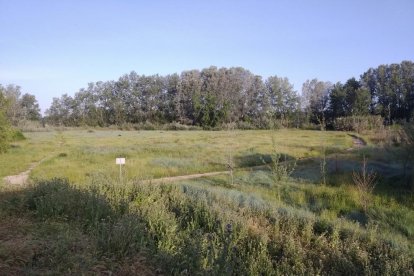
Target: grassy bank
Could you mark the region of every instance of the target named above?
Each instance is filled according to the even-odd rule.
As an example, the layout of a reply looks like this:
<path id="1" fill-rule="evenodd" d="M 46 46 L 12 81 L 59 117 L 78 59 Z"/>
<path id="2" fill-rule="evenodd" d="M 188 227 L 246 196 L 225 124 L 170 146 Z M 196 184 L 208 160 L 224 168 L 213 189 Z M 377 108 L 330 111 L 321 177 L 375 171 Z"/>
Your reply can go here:
<path id="1" fill-rule="evenodd" d="M 1 216 L 6 221 L 21 216 L 35 225 L 42 225 L 39 230 L 28 230 L 48 241 L 46 252 L 41 251 L 41 247 L 33 249 L 35 253 L 22 259 L 14 247 L 7 247 L 7 243 L 2 244 L 0 260 L 9 265 L 8 269 L 16 269 L 16 263 L 25 271 L 32 272 L 47 271 L 53 273 L 90 273 L 98 268 L 121 274 L 124 269 L 133 267 L 133 261 L 141 257 L 141 265 L 150 273 L 201 275 L 207 274 L 254 275 L 262 274 L 269 275 L 291 274 L 353 275 L 357 274 L 408 275 L 414 273 L 412 242 L 412 233 L 392 228 L 390 224 L 368 213 L 366 225 L 362 225 L 346 215 L 358 209 L 358 204 L 349 193 L 339 193 L 328 187 L 313 190 L 299 184 L 287 182 L 279 200 L 272 200 L 272 195 L 260 196 L 263 191 L 252 193 L 242 183 L 236 190 L 213 184 L 220 181 L 159 185 L 138 183 L 114 184 L 106 178 L 98 178 L 92 183 L 79 187 L 57 179 L 38 183 L 32 187 L 2 195 Z M 312 196 L 323 199 L 317 209 L 312 210 Z M 332 214 L 349 209 L 341 218 Z M 274 187 L 267 187 L 269 193 L 278 189 Z M 98 265 L 107 259 L 104 269 Z M 305 200 L 299 200 L 301 191 Z M 382 212 L 374 207 L 373 212 Z"/>

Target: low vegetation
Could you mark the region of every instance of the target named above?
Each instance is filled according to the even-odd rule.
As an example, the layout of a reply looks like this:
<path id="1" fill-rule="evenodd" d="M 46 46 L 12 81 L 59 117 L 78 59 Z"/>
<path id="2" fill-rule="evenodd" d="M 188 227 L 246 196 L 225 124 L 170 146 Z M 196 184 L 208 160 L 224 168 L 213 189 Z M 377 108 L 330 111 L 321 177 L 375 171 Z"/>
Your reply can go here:
<path id="1" fill-rule="evenodd" d="M 325 131 L 284 130 L 272 131 L 138 131 L 86 130 L 25 133 L 26 140 L 14 142 L 12 148 L 0 158 L 0 174 L 27 169 L 31 163 L 41 161 L 31 173 L 32 185 L 18 187 L 2 185 L 0 195 L 0 254 L 0 269 L 7 274 L 108 274 L 224 275 L 274 275 L 287 274 L 354 275 L 359 274 L 414 275 L 414 193 L 406 183 L 413 165 L 404 163 L 404 158 L 397 158 L 410 136 L 408 129 L 403 138 L 384 143 L 378 141 L 376 135 Z M 232 176 L 220 175 L 171 183 L 150 183 L 151 178 L 214 171 L 228 171 L 231 164 Z M 361 200 L 361 187 L 371 170 L 377 172 L 378 178 L 368 183 L 365 200 Z M 124 155 L 127 159 L 122 184 L 114 159 Z M 355 137 L 365 138 L 366 145 L 360 148 L 352 148 Z M 325 161 L 326 185 L 321 185 L 321 159 Z M 403 129 L 396 129 L 394 133 L 402 133 Z"/>
<path id="2" fill-rule="evenodd" d="M 13 143 L 13 147 L 0 157 L 0 177 L 17 174 L 27 169 L 31 163 L 42 161 L 33 171 L 31 175 L 32 179 L 39 178 L 51 178 L 55 177 L 66 178 L 73 182 L 84 183 L 94 172 L 107 172 L 113 177 L 117 177 L 119 170 L 115 165 L 115 157 L 126 157 L 127 162 L 124 168 L 125 176 L 129 178 L 147 179 L 216 171 L 224 171 L 228 169 L 229 158 L 228 153 L 231 148 L 235 168 L 243 168 L 263 165 L 263 158 L 266 163 L 270 162 L 270 154 L 272 150 L 272 135 L 274 137 L 278 152 L 289 158 L 303 158 L 316 157 L 320 155 L 320 139 L 313 131 L 297 130 L 279 130 L 275 136 L 273 131 L 216 131 L 212 132 L 200 131 L 145 131 L 91 130 L 80 130 L 49 132 L 37 132 L 25 133 L 28 139 L 23 141 Z M 352 138 L 345 133 L 337 132 L 324 132 L 321 136 L 326 136 L 327 146 L 331 151 L 337 151 L 344 150 L 352 146 Z"/>
<path id="3" fill-rule="evenodd" d="M 156 184 L 130 183 L 122 186 L 101 176 L 91 184 L 80 187 L 59 179 L 38 182 L 35 186 L 3 196 L 2 217 L 18 216 L 25 217 L 34 224 L 44 221 L 48 236 L 60 235 L 63 240 L 54 240 L 50 246 L 53 250 L 43 252 L 51 260 L 46 262 L 46 256 L 20 261 L 21 267 L 33 273 L 50 269 L 55 272 L 76 273 L 89 272 L 104 260 L 109 260 L 104 269 L 117 273 L 124 268 L 118 265 L 139 255 L 146 261 L 140 264 L 148 268 L 156 266 L 159 271 L 168 274 L 208 274 L 253 275 L 302 274 L 306 273 L 327 275 L 372 274 L 396 275 L 414 273 L 412 247 L 413 232 L 405 234 L 397 230 L 392 231 L 394 235 L 390 235 L 391 225 L 381 219 L 368 219 L 365 227 L 345 218 L 354 214 L 351 210 L 360 204 L 348 193 L 337 194 L 331 187 L 316 188 L 316 193 L 302 185 L 284 182 L 282 201 L 265 200 L 256 193 L 249 194 L 243 191 L 248 187 L 232 190 L 217 185 L 193 184 Z M 7 254 L 0 256 L 4 263 L 15 264 L 19 261 Z M 79 266 L 77 258 L 89 254 L 83 265 Z M 342 217 L 334 216 L 338 204 L 343 210 Z M 275 189 L 270 181 L 267 193 L 273 193 Z M 295 189 L 303 192 L 303 202 L 297 197 L 299 193 Z M 376 209 L 377 216 L 385 215 L 381 209 Z M 240 186 L 256 186 L 242 181 Z M 64 254 L 66 250 L 74 252 L 75 256 Z M 305 205 L 319 209 L 306 210 Z M 386 231 L 378 231 L 378 227 L 384 227 Z M 413 209 L 408 213 L 413 219 Z M 13 250 L 4 246 L 2 250 Z"/>

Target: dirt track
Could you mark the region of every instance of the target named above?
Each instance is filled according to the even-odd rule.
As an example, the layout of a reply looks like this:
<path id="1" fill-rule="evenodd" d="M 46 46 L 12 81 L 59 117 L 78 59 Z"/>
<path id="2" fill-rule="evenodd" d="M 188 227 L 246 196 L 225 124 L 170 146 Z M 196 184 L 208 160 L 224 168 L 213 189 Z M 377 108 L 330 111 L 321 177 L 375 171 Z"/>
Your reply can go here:
<path id="1" fill-rule="evenodd" d="M 33 163 L 29 166 L 28 170 L 24 171 L 17 175 L 13 175 L 4 177 L 3 179 L 6 184 L 17 185 L 23 185 L 27 183 L 28 183 L 29 179 L 30 172 L 43 161 L 45 160 L 43 159 L 38 162 Z"/>
<path id="2" fill-rule="evenodd" d="M 220 175 L 224 174 L 228 174 L 231 172 L 227 171 L 221 171 L 217 172 L 201 173 L 197 174 L 185 175 L 170 177 L 159 178 L 155 179 L 147 180 L 143 181 L 146 183 L 161 183 L 172 182 L 176 181 L 194 179 L 204 177 Z M 353 142 L 353 146 L 346 150 L 352 150 L 361 148 L 365 146 L 366 146 L 366 142 L 361 138 L 355 135 L 349 134 L 352 138 Z M 264 165 L 259 165 L 261 166 L 256 166 L 253 168 L 257 168 L 264 167 Z M 247 169 L 252 169 L 253 167 L 249 168 Z M 301 159 L 302 161 L 305 159 Z M 242 169 L 246 169 L 248 168 L 244 168 Z"/>
<path id="3" fill-rule="evenodd" d="M 159 183 L 172 182 L 176 181 L 192 179 L 204 177 L 219 175 L 224 174 L 229 174 L 229 171 L 221 171 L 217 172 L 213 172 L 196 174 L 189 175 L 185 175 L 170 177 L 158 178 L 156 179 L 146 180 L 143 182 L 150 183 Z"/>
<path id="4" fill-rule="evenodd" d="M 25 171 L 17 175 L 14 175 L 8 176 L 4 178 L 4 182 L 7 184 L 18 185 L 23 185 L 27 183 L 28 181 L 30 172 L 39 164 L 37 163 L 32 163 L 28 170 Z"/>
<path id="5" fill-rule="evenodd" d="M 348 149 L 348 151 L 350 150 L 357 149 L 361 148 L 367 145 L 366 141 L 365 141 L 361 138 L 355 135 L 349 134 L 348 135 L 352 137 L 353 142 L 353 146 L 352 147 Z"/>

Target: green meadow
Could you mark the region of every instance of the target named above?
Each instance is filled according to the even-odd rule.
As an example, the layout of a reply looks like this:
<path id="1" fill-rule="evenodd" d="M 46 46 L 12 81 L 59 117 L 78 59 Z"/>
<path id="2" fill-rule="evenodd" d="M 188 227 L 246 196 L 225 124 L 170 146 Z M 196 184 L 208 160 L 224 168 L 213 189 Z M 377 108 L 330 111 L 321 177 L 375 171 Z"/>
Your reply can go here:
<path id="1" fill-rule="evenodd" d="M 60 132 L 38 132 L 26 133 L 27 140 L 15 143 L 10 151 L 0 157 L 0 177 L 18 173 L 27 169 L 31 163 L 41 162 L 30 175 L 34 179 L 39 179 L 57 177 L 63 177 L 75 182 L 83 182 L 92 174 L 100 172 L 106 173 L 113 177 L 119 174 L 119 169 L 115 164 L 115 157 L 125 157 L 127 161 L 124 169 L 127 178 L 147 179 L 226 170 L 226 166 L 229 156 L 233 158 L 236 167 L 247 167 L 255 165 L 263 165 L 261 158 L 266 158 L 273 146 L 272 137 L 277 150 L 293 158 L 316 157 L 320 155 L 323 145 L 330 151 L 340 151 L 352 147 L 352 138 L 344 132 L 319 132 L 300 130 L 260 131 L 121 131 L 95 130 L 77 130 Z"/>
<path id="2" fill-rule="evenodd" d="M 21 186 L 2 183 L 0 198 L 0 215 L 3 222 L 0 232 L 0 268 L 8 274 L 101 274 L 112 273 L 116 275 L 140 274 L 147 275 L 359 275 L 414 275 L 414 196 L 403 179 L 403 166 L 399 156 L 401 149 L 397 147 L 386 148 L 378 143 L 375 132 L 362 136 L 355 133 L 311 130 L 221 131 L 127 131 L 88 129 L 53 132 L 25 132 L 26 139 L 15 143 L 7 153 L 0 156 L 0 177 L 17 174 L 34 166 L 29 176 L 30 184 Z M 351 174 L 360 171 L 364 156 L 367 160 L 368 171 L 374 171 L 378 174 L 366 209 L 361 202 L 361 195 Z M 225 172 L 218 175 L 191 179 L 160 182 L 155 179 L 209 172 Z M 126 158 L 121 181 L 115 160 L 118 156 Z M 366 145 L 355 145 L 355 137 L 365 140 Z"/>

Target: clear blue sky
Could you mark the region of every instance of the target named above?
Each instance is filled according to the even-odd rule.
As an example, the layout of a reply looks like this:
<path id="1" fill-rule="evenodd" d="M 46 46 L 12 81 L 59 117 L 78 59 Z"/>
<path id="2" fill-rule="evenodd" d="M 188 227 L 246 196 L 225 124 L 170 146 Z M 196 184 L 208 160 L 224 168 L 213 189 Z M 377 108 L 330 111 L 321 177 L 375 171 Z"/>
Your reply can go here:
<path id="1" fill-rule="evenodd" d="M 330 82 L 344 81 L 353 76 L 357 77 L 369 68 L 383 64 L 398 63 L 404 60 L 414 60 L 414 0 L 325 0 L 247 1 L 239 0 L 179 1 L 121 1 L 90 1 L 60 0 L 40 1 L 0 0 L 0 83 L 4 85 L 12 83 L 22 86 L 22 90 L 35 95 L 44 111 L 50 104 L 53 97 L 60 97 L 64 92 L 72 95 L 89 82 L 112 80 L 133 70 L 140 74 L 168 74 L 190 69 L 200 69 L 212 65 L 229 67 L 240 66 L 265 77 L 272 75 L 288 77 L 299 92 L 304 80 L 314 78 Z"/>

